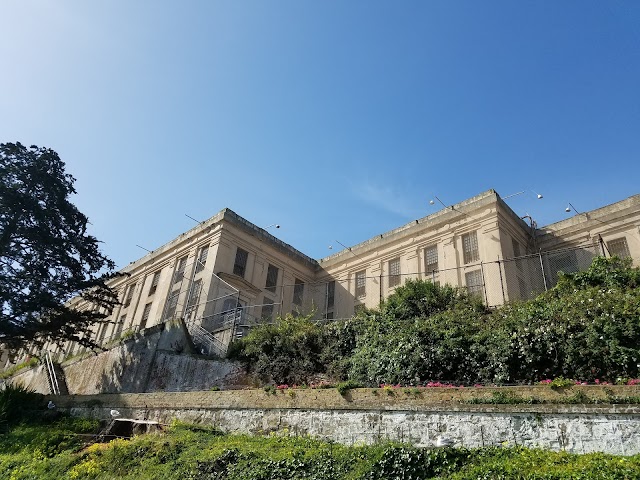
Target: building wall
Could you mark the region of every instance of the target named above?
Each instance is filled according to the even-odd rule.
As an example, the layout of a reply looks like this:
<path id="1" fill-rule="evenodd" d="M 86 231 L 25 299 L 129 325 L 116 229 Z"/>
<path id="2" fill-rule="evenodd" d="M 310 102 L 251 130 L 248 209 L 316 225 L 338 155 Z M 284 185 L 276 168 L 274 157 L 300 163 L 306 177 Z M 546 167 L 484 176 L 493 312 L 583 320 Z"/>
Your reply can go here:
<path id="1" fill-rule="evenodd" d="M 122 301 L 109 318 L 113 323 L 94 328 L 91 334 L 102 344 L 127 332 L 155 326 L 173 318 L 183 318 L 187 322 L 197 322 L 216 334 L 220 341 L 228 342 L 257 323 L 290 313 L 315 313 L 316 318 L 350 318 L 360 307 L 374 308 L 408 279 L 424 279 L 466 288 L 480 295 L 488 305 L 499 305 L 540 291 L 540 283 L 545 275 L 556 275 L 559 263 L 546 263 L 534 257 L 541 252 L 591 245 L 594 253 L 600 246 L 600 238 L 613 249 L 624 250 L 640 265 L 640 194 L 622 201 L 539 229 L 517 216 L 494 190 L 489 191 L 380 235 L 330 256 L 316 261 L 227 209 L 124 268 L 123 275 L 112 282 Z M 79 353 L 82 348 L 70 344 L 59 353 L 66 355 Z M 245 262 L 238 266 L 239 253 L 246 252 Z M 593 254 L 588 252 L 583 260 L 587 264 Z M 91 308 L 74 299 L 81 308 Z M 227 328 L 230 323 L 235 325 L 233 331 Z M 278 274 L 269 278 L 269 270 Z M 157 273 L 157 286 L 152 287 Z M 515 256 L 523 260 L 511 261 Z"/>

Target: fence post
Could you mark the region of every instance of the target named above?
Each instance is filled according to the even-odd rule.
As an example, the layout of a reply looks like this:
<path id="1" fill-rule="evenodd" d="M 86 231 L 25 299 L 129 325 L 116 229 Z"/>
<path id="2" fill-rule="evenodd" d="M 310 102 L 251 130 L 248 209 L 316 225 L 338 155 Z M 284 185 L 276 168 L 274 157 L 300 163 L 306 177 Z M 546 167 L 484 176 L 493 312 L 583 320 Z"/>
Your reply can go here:
<path id="1" fill-rule="evenodd" d="M 483 262 L 481 260 L 480 264 L 481 268 L 481 273 L 483 285 L 483 289 L 485 298 L 485 303 L 487 307 L 489 306 L 488 299 L 487 291 L 486 286 L 484 272 L 483 266 Z"/>
<path id="2" fill-rule="evenodd" d="M 540 262 L 541 270 L 542 275 L 545 289 L 545 291 L 548 291 L 548 288 L 545 274 L 544 270 L 544 266 L 542 258 L 541 251 L 539 251 L 539 258 Z"/>
<path id="3" fill-rule="evenodd" d="M 500 259 L 497 262 L 499 270 L 500 279 L 502 295 L 503 299 L 503 304 L 507 303 L 506 302 L 506 299 L 504 286 L 502 270 L 502 263 Z"/>

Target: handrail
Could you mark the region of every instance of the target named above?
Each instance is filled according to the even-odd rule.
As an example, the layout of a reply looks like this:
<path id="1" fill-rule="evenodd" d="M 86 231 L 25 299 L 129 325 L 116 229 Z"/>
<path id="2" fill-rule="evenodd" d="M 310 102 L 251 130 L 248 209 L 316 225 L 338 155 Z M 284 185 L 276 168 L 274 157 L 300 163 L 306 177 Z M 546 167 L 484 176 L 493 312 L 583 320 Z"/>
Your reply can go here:
<path id="1" fill-rule="evenodd" d="M 54 369 L 54 365 L 49 351 L 47 350 L 45 353 L 45 363 L 47 370 L 50 382 L 51 389 L 53 395 L 60 395 L 60 390 L 59 385 L 56 374 Z"/>

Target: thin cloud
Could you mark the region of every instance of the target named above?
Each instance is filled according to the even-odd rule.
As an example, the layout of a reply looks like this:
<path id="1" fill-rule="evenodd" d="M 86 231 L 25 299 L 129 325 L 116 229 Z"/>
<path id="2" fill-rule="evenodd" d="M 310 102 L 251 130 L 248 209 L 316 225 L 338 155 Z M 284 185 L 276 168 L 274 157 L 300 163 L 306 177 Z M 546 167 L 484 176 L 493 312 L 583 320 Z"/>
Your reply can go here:
<path id="1" fill-rule="evenodd" d="M 387 185 L 381 185 L 366 181 L 353 186 L 354 194 L 363 201 L 375 207 L 405 218 L 417 218 L 420 214 L 424 215 L 424 209 L 415 201 L 402 193 Z"/>

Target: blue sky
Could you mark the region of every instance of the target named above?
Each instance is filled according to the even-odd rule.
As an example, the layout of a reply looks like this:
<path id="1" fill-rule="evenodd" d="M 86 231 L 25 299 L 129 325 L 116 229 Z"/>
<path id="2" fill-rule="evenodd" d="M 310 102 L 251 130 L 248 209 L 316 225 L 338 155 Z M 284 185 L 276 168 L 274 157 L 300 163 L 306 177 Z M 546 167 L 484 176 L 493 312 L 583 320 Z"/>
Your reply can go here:
<path id="1" fill-rule="evenodd" d="M 519 215 L 530 214 L 542 225 L 565 218 L 567 201 L 583 212 L 640 192 L 640 2 L 632 1 L 297 1 L 7 1 L 1 3 L 0 56 L 4 60 L 0 83 L 0 141 L 47 146 L 57 151 L 77 180 L 74 202 L 91 219 L 92 233 L 105 243 L 103 249 L 121 267 L 146 253 L 135 244 L 154 249 L 195 225 L 185 214 L 203 220 L 227 206 L 259 226 L 282 224 L 274 234 L 315 259 L 329 255 L 328 244 L 352 245 L 439 209 L 428 202 L 436 195 L 449 205 L 494 187 L 503 197 L 523 190 L 527 193 L 506 200 Z M 538 201 L 532 191 L 545 195 Z"/>

